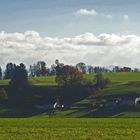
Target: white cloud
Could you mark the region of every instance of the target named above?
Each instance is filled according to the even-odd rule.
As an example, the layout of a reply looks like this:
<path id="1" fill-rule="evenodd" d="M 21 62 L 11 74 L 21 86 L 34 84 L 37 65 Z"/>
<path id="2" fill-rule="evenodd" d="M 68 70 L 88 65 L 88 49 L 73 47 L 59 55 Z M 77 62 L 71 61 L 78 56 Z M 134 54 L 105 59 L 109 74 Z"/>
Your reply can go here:
<path id="1" fill-rule="evenodd" d="M 78 15 L 83 15 L 86 16 L 84 15 L 89 16 L 96 16 L 97 14 L 96 10 L 94 9 L 80 9 L 75 13 Z"/>
<path id="2" fill-rule="evenodd" d="M 110 14 L 99 13 L 94 9 L 79 9 L 76 13 L 76 15 L 85 16 L 94 16 L 98 15 L 105 18 L 110 19 L 112 19 L 114 17 Z"/>
<path id="3" fill-rule="evenodd" d="M 128 20 L 129 18 L 129 16 L 127 15 L 123 15 L 124 20 Z"/>
<path id="4" fill-rule="evenodd" d="M 86 33 L 78 36 L 72 37 L 61 38 L 43 37 L 37 32 L 33 31 L 27 31 L 23 33 L 10 33 L 0 32 L 0 65 L 4 65 L 8 62 L 13 62 L 18 63 L 23 62 L 28 65 L 33 63 L 39 60 L 45 60 L 49 65 L 53 63 L 55 59 L 59 59 L 63 62 L 67 64 L 75 64 L 82 61 L 88 64 L 97 65 L 105 65 L 103 66 L 112 65 L 124 65 L 135 66 L 140 67 L 140 36 L 134 35 L 128 35 L 106 34 L 101 34 L 97 36 L 91 33 Z"/>
<path id="5" fill-rule="evenodd" d="M 100 17 L 105 18 L 109 20 L 114 19 L 112 18 L 118 17 L 116 16 L 114 17 L 114 16 L 108 13 L 102 13 L 98 12 L 94 9 L 89 9 L 83 8 L 85 9 L 79 9 L 76 13 L 76 15 L 87 16 L 94 16 L 98 15 Z M 123 14 L 125 15 L 121 15 L 123 16 L 118 18 L 124 18 L 122 19 L 126 21 L 129 20 L 129 16 L 127 14 Z"/>

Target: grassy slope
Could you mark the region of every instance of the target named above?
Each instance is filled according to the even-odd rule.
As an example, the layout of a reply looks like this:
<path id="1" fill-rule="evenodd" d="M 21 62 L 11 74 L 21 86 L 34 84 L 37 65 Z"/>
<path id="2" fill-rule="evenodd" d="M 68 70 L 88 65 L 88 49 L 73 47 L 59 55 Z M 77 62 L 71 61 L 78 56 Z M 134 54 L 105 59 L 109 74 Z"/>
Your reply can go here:
<path id="1" fill-rule="evenodd" d="M 105 73 L 104 75 L 110 79 L 112 83 L 106 88 L 98 92 L 98 96 L 106 96 L 116 94 L 133 94 L 137 93 L 140 94 L 140 73 L 131 73 L 123 72 L 121 73 Z M 79 109 L 76 104 L 72 108 L 66 111 L 62 112 L 56 111 L 55 114 L 56 117 L 90 117 L 90 115 L 87 115 L 91 112 L 89 110 L 85 109 Z M 38 78 L 31 78 L 29 79 L 32 84 L 36 86 L 41 86 L 56 85 L 55 81 L 55 77 L 40 77 Z M 115 114 L 112 116 L 119 117 L 140 117 L 140 112 L 136 112 L 136 111 L 134 112 L 124 112 L 116 114 Z M 93 99 L 86 99 L 78 103 L 76 103 L 82 106 L 86 104 L 97 102 L 95 103 L 101 105 L 102 103 L 100 100 L 99 103 Z M 86 78 L 91 80 L 92 79 L 94 78 L 94 74 L 90 75 L 85 75 Z M 0 85 L 4 85 L 8 83 L 8 80 L 1 80 L 0 83 Z M 43 114 L 41 116 L 45 115 L 47 114 Z"/>
<path id="2" fill-rule="evenodd" d="M 55 76 L 49 76 L 45 77 L 39 77 L 33 78 L 29 78 L 29 82 L 33 85 L 40 86 L 50 86 L 57 85 L 57 83 L 55 81 Z"/>
<path id="3" fill-rule="evenodd" d="M 138 72 L 121 72 L 119 73 L 106 73 L 105 76 L 109 78 L 112 82 L 117 83 L 121 83 L 131 81 L 140 81 L 140 73 Z"/>
<path id="4" fill-rule="evenodd" d="M 30 76 L 29 81 L 29 83 L 36 86 L 51 86 L 49 85 L 53 86 L 51 85 L 57 85 L 55 81 L 55 76 L 49 76 L 45 77 L 41 77 L 31 78 Z M 0 85 L 8 85 L 10 80 L 0 80 Z"/>
<path id="5" fill-rule="evenodd" d="M 27 139 L 31 139 L 35 140 L 39 139 L 44 140 L 78 140 L 89 140 L 93 139 L 100 140 L 111 140 L 113 139 L 118 140 L 122 139 L 124 140 L 128 140 L 132 139 L 136 140 L 140 139 L 140 120 L 138 119 L 50 119 L 44 118 L 46 119 L 34 118 L 28 119 L 30 118 L 26 119 L 0 119 L 0 139 L 2 140 L 6 140 L 11 139 L 9 140 L 14 140 L 21 139 L 19 140 Z"/>
<path id="6" fill-rule="evenodd" d="M 110 79 L 112 83 L 111 82 L 111 86 L 110 84 L 109 87 L 104 89 L 104 90 L 100 92 L 102 96 L 103 95 L 114 94 L 118 94 L 123 93 L 121 94 L 128 93 L 140 93 L 140 73 L 132 73 L 123 72 L 119 73 L 105 73 L 104 75 Z M 41 77 L 33 78 L 29 78 L 29 82 L 33 85 L 38 86 L 44 86 L 57 85 L 57 83 L 55 81 L 55 76 L 49 76 L 45 77 Z M 91 74 L 89 75 L 85 75 L 86 80 L 87 79 L 91 79 L 90 80 L 94 79 L 95 74 Z M 0 85 L 7 85 L 9 81 L 10 80 L 0 80 Z"/>
<path id="7" fill-rule="evenodd" d="M 100 91 L 100 95 L 101 95 L 105 96 L 103 95 L 117 94 L 134 93 L 140 93 L 140 73 L 135 72 L 135 73 L 126 72 L 123 72 L 119 73 L 105 73 L 104 76 L 109 78 L 111 80 L 111 84 L 110 84 L 107 89 L 106 87 L 104 90 Z M 54 76 L 52 77 L 44 77 L 34 78 L 30 78 L 30 83 L 32 83 L 34 85 L 38 86 L 42 86 L 57 85 L 56 81 L 55 83 L 55 78 Z M 85 78 L 91 80 L 93 80 L 95 75 L 96 74 L 91 74 L 89 75 L 85 75 Z"/>
<path id="8" fill-rule="evenodd" d="M 111 78 L 111 83 L 112 81 L 111 85 L 110 85 L 99 93 L 104 96 L 105 95 L 119 94 L 123 94 L 136 93 L 140 94 L 140 73 L 127 73 L 123 72 L 125 73 L 106 73 L 105 76 L 109 78 L 110 80 Z"/>
<path id="9" fill-rule="evenodd" d="M 119 72 L 117 73 L 105 73 L 104 75 L 110 79 L 112 83 L 125 83 L 129 81 L 140 81 L 140 72 Z M 55 76 L 48 76 L 46 77 L 41 77 L 33 78 L 29 78 L 30 83 L 34 85 L 56 85 L 55 80 Z M 95 74 L 90 74 L 88 75 L 89 74 L 85 75 L 85 78 L 92 80 L 94 78 Z M 7 85 L 9 82 L 9 80 L 0 80 L 0 85 Z"/>

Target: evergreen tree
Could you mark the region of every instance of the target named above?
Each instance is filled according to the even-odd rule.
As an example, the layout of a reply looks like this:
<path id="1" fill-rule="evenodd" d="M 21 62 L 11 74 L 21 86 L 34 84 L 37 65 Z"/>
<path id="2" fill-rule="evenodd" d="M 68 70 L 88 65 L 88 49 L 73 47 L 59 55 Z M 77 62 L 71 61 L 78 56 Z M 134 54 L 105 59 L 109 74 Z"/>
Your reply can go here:
<path id="1" fill-rule="evenodd" d="M 2 68 L 0 66 L 0 79 L 2 79 Z"/>
<path id="2" fill-rule="evenodd" d="M 17 65 L 13 74 L 13 76 L 10 82 L 10 87 L 14 90 L 21 90 L 27 87 L 28 85 L 28 76 L 26 68 L 24 64 L 22 62 L 18 67 Z"/>

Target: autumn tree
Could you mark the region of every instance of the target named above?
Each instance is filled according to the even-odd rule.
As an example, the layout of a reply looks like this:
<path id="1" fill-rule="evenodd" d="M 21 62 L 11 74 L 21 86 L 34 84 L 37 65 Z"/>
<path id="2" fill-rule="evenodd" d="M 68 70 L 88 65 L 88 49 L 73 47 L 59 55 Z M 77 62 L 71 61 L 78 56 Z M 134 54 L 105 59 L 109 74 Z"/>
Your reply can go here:
<path id="1" fill-rule="evenodd" d="M 60 68 L 59 69 L 57 72 L 56 78 L 56 82 L 60 85 L 67 86 L 77 86 L 82 84 L 83 79 L 83 75 L 80 71 L 79 72 L 77 68 L 70 66 L 66 65 Z"/>

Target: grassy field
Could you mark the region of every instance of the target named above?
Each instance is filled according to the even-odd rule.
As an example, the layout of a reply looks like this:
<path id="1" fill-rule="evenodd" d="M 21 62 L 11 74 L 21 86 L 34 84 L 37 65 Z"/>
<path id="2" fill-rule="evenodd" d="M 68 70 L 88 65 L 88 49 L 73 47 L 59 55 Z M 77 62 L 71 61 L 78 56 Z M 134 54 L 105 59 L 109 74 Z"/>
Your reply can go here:
<path id="1" fill-rule="evenodd" d="M 111 81 L 111 82 L 115 84 L 120 83 L 125 83 L 135 81 L 140 81 L 140 72 L 120 72 L 116 73 L 104 73 L 104 76 L 109 78 Z M 57 83 L 55 81 L 55 76 L 46 76 L 48 77 L 43 77 L 29 78 L 29 82 L 33 85 L 45 86 L 49 85 L 47 86 L 53 85 L 57 85 Z M 84 78 L 91 80 L 93 80 L 95 75 L 96 74 L 87 74 L 83 76 L 86 77 Z M 0 85 L 8 85 L 9 81 L 10 80 L 0 80 Z"/>
<path id="2" fill-rule="evenodd" d="M 105 95 L 120 94 L 137 93 L 139 93 L 140 95 L 140 72 L 119 72 L 117 73 L 104 73 L 104 76 L 109 78 L 111 80 L 111 84 L 106 88 L 103 90 L 99 92 L 99 94 L 105 96 Z M 31 84 L 35 86 L 54 86 L 58 84 L 55 81 L 55 76 L 46 76 L 48 77 L 43 77 L 29 78 L 30 85 Z M 93 80 L 95 75 L 96 74 L 86 74 L 88 75 L 84 75 L 86 79 L 91 80 Z M 0 80 L 0 85 L 8 85 L 9 81 L 10 80 Z"/>
<path id="3" fill-rule="evenodd" d="M 49 115 L 47 111 L 36 113 L 37 110 L 32 110 L 18 107 L 12 108 L 6 108 L 0 107 L 0 116 L 2 117 L 9 116 L 9 118 L 4 119 L 0 118 L 0 140 L 140 140 L 140 111 L 132 109 L 126 110 L 112 111 L 100 108 L 104 102 L 104 96 L 109 96 L 117 94 L 140 94 L 140 73 L 104 73 L 105 77 L 107 77 L 111 80 L 111 84 L 103 90 L 99 90 L 96 96 L 102 99 L 96 99 L 95 95 L 86 98 L 75 103 L 68 109 L 63 111 L 55 110 L 53 114 Z M 57 85 L 55 82 L 55 77 L 41 77 L 37 78 L 29 78 L 30 83 L 35 86 L 48 86 Z M 0 85 L 8 85 L 9 80 L 1 80 Z M 94 73 L 93 75 L 84 75 L 87 79 L 91 80 L 95 77 Z M 103 118 L 93 119 L 93 117 L 101 117 L 110 117 L 108 118 Z M 22 117 L 20 118 L 13 118 L 11 117 Z M 88 107 L 92 105 L 92 108 Z M 28 118 L 22 118 L 24 117 L 30 117 Z"/>
<path id="4" fill-rule="evenodd" d="M 99 109 L 104 103 L 104 99 L 109 97 L 113 95 L 115 96 L 119 94 L 119 95 L 123 95 L 126 94 L 126 96 L 132 95 L 136 95 L 140 96 L 140 73 L 138 72 L 122 72 L 118 73 L 104 73 L 104 76 L 109 78 L 111 80 L 111 84 L 109 85 L 105 88 L 101 90 L 97 91 L 96 96 L 103 98 L 99 100 L 95 98 L 95 94 L 94 93 L 93 98 L 87 98 L 78 102 L 71 106 L 72 107 L 65 111 L 56 111 L 54 115 L 56 117 L 64 117 L 62 118 L 69 117 L 79 118 L 84 117 L 101 117 L 100 112 L 97 112 L 96 109 Z M 137 118 L 140 117 L 140 111 L 132 109 L 133 110 L 121 110 L 121 109 L 117 112 L 113 112 L 112 114 L 106 110 L 101 110 L 100 109 L 101 113 L 106 114 L 102 117 L 133 117 Z M 57 85 L 55 81 L 55 77 L 53 76 L 48 76 L 46 77 L 41 77 L 33 78 L 29 78 L 30 83 L 35 86 L 53 86 Z M 10 108 L 2 109 L 4 108 L 0 109 L 0 117 L 7 116 L 8 113 L 11 112 L 10 115 L 13 116 L 15 115 L 13 114 L 17 114 L 17 116 L 21 116 L 25 114 L 29 114 L 30 110 L 29 111 L 25 110 L 19 111 L 22 110 L 18 108 L 16 109 Z M 95 74 L 91 74 L 89 75 L 84 75 L 86 79 L 92 80 L 93 79 L 94 79 Z M 0 85 L 7 85 L 9 81 L 10 80 L 0 80 Z M 47 114 L 43 113 L 38 116 L 47 116 Z M 90 108 L 88 107 L 92 105 L 94 107 Z"/>
<path id="5" fill-rule="evenodd" d="M 55 76 L 48 76 L 46 77 L 39 77 L 31 78 L 30 76 L 29 81 L 29 82 L 31 85 L 40 86 L 50 86 L 57 85 L 57 83 L 55 81 Z M 10 80 L 0 80 L 0 85 L 8 85 Z"/>
<path id="6" fill-rule="evenodd" d="M 30 118 L 26 119 L 0 119 L 0 140 L 23 140 L 27 139 L 38 140 L 113 140 L 136 140 L 140 139 L 140 119 L 62 119 L 44 118 L 46 119 L 38 118 Z"/>
<path id="7" fill-rule="evenodd" d="M 114 76 L 113 73 L 109 74 L 106 74 L 106 76 L 110 78 L 112 83 L 106 88 L 101 91 L 100 90 L 100 95 L 107 96 L 105 95 L 121 94 L 140 94 L 140 75 L 139 75 L 140 73 L 114 73 Z"/>

